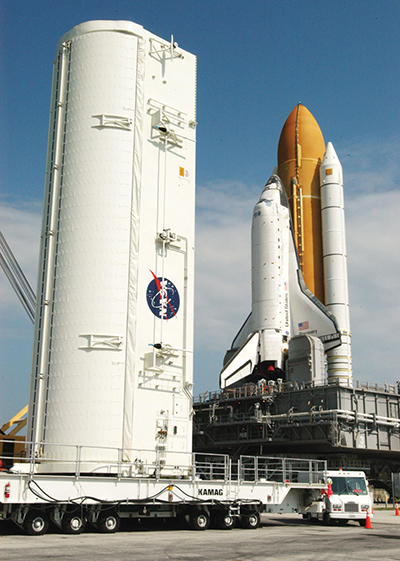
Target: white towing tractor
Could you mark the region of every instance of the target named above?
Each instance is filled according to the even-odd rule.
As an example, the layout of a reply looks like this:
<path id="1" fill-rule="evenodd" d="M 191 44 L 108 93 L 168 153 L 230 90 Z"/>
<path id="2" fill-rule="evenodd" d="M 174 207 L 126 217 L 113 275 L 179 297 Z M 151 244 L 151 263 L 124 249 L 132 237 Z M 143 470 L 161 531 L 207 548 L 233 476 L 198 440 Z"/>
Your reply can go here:
<path id="1" fill-rule="evenodd" d="M 372 504 L 370 496 L 368 492 L 368 484 L 366 478 L 365 473 L 361 471 L 345 471 L 341 469 L 333 471 L 327 471 L 327 477 L 328 485 L 326 491 L 321 492 L 320 497 L 316 500 L 310 500 L 309 504 L 301 511 L 303 518 L 310 520 L 317 519 L 322 521 L 327 524 L 335 522 L 341 525 L 347 524 L 349 520 L 353 520 L 358 521 L 361 526 L 365 526 L 367 515 L 372 516 Z"/>

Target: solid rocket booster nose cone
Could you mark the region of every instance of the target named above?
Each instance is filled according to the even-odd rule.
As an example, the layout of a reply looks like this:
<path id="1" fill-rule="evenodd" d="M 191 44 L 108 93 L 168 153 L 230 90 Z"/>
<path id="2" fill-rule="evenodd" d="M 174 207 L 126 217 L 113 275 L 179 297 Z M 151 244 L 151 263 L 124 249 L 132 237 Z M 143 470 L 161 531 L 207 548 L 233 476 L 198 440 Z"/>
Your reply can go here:
<path id="1" fill-rule="evenodd" d="M 329 183 L 333 183 L 342 184 L 342 167 L 339 159 L 331 142 L 328 142 L 326 151 L 320 167 L 320 183 L 321 187 Z"/>
<path id="2" fill-rule="evenodd" d="M 323 164 L 327 163 L 328 161 L 330 162 L 339 163 L 339 160 L 333 145 L 332 142 L 329 141 L 327 145 L 325 154 L 322 163 Z"/>

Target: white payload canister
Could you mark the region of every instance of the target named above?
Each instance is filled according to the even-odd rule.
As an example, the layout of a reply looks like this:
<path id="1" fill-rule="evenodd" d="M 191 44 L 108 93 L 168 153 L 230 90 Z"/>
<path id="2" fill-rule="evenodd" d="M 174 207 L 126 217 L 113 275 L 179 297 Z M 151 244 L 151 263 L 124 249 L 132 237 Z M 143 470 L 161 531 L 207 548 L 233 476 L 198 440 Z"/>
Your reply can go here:
<path id="1" fill-rule="evenodd" d="M 110 471 L 114 462 L 124 459 L 133 471 L 162 458 L 162 465 L 189 465 L 191 456 L 192 357 L 193 341 L 196 56 L 182 50 L 175 42 L 162 40 L 135 23 L 124 21 L 94 21 L 78 25 L 60 39 L 54 64 L 38 284 L 27 439 L 39 462 L 39 471 L 72 472 L 79 457 L 83 471 Z"/>

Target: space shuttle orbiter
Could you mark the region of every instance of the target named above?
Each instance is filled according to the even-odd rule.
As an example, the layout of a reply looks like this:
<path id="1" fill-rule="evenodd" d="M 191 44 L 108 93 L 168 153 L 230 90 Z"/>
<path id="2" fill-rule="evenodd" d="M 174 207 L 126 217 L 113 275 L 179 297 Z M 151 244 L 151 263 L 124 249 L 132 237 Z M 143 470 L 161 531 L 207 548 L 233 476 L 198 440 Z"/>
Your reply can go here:
<path id="1" fill-rule="evenodd" d="M 311 335 L 319 338 L 323 343 L 325 352 L 342 344 L 335 316 L 310 292 L 305 284 L 299 263 L 287 196 L 282 182 L 278 175 L 273 174 L 268 181 L 253 212 L 251 241 L 252 253 L 251 263 L 252 271 L 252 311 L 233 341 L 231 349 L 227 353 L 225 363 L 220 375 L 220 387 L 224 388 L 259 377 L 283 377 L 288 349 L 288 339 L 297 335 Z"/>

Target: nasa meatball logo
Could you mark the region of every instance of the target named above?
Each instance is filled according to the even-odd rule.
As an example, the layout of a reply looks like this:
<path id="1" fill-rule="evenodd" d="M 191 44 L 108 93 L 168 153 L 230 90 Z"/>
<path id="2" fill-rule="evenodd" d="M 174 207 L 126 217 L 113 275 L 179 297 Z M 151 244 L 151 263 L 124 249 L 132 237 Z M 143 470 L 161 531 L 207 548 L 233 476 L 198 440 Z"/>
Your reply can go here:
<path id="1" fill-rule="evenodd" d="M 158 277 L 151 271 L 150 271 L 154 279 L 149 284 L 146 292 L 147 302 L 150 309 L 155 316 L 164 320 L 169 320 L 176 316 L 179 309 L 180 299 L 178 291 L 175 285 L 168 279 L 164 277 Z"/>

